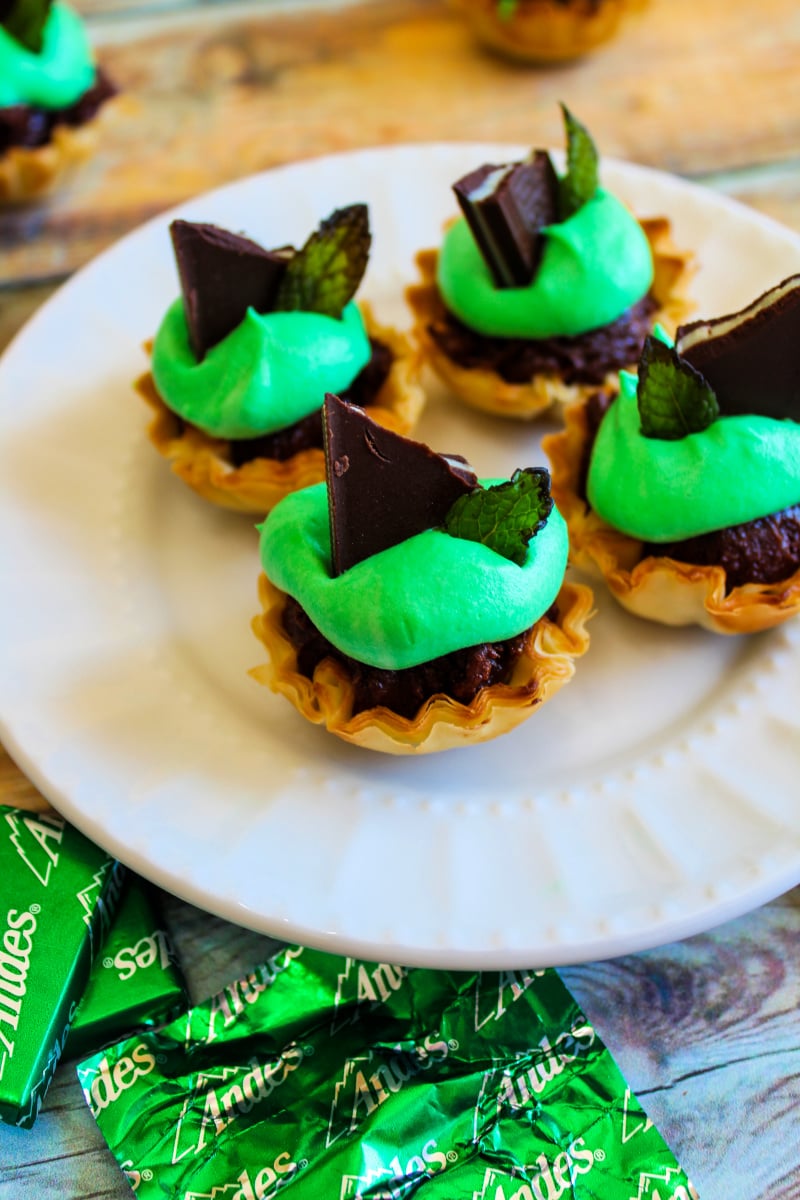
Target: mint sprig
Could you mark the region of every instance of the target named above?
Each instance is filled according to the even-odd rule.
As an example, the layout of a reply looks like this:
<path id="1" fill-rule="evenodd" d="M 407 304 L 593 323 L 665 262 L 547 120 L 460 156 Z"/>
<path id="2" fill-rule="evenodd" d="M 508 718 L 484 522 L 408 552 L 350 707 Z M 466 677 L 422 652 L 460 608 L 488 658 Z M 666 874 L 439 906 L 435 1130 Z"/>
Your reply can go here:
<path id="1" fill-rule="evenodd" d="M 528 543 L 545 524 L 552 510 L 553 502 L 550 492 L 550 474 L 545 468 L 525 468 L 514 472 L 510 480 L 487 488 L 477 488 L 457 500 L 451 507 L 445 519 L 445 529 L 452 536 L 483 543 L 500 555 L 520 565 L 524 564 L 528 550 Z"/>
<path id="2" fill-rule="evenodd" d="M 666 440 L 676 440 L 707 428 L 719 417 L 719 408 L 714 391 L 698 371 L 678 355 L 674 348 L 655 337 L 647 336 L 639 363 L 637 394 L 641 431 L 644 436 Z"/>
<path id="3" fill-rule="evenodd" d="M 356 204 L 335 211 L 325 219 L 290 261 L 282 279 L 274 306 L 275 310 L 299 310 L 319 313 L 338 318 L 357 290 L 366 269 L 371 241 L 367 205 Z"/>
<path id="4" fill-rule="evenodd" d="M 43 38 L 44 30 L 53 0 L 5 0 L 0 6 L 0 23 L 8 34 L 32 53 L 39 54 L 43 47 Z"/>
<path id="5" fill-rule="evenodd" d="M 570 217 L 595 195 L 599 182 L 599 155 L 594 143 L 586 128 L 576 118 L 562 102 L 561 106 L 564 119 L 567 147 L 567 171 L 560 181 L 559 210 L 559 219 L 563 221 Z"/>

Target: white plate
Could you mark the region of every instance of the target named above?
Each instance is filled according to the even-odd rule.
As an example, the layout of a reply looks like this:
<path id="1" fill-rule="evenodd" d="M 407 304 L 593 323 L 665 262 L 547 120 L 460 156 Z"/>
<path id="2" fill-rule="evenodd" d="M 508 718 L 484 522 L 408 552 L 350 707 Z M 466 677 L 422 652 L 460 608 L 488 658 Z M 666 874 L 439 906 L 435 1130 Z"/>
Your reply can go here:
<path id="1" fill-rule="evenodd" d="M 76 276 L 34 317 L 0 364 L 0 564 L 0 736 L 21 766 L 68 819 L 139 872 L 209 910 L 268 934 L 370 958 L 458 968 L 554 965 L 620 954 L 697 932 L 769 899 L 800 880 L 800 626 L 746 639 L 725 639 L 694 630 L 670 631 L 627 617 L 599 586 L 591 647 L 570 685 L 516 732 L 489 744 L 416 760 L 395 759 L 353 749 L 312 726 L 246 675 L 262 654 L 248 627 L 256 604 L 257 544 L 252 522 L 212 509 L 183 487 L 144 440 L 145 414 L 129 385 L 145 362 L 140 344 L 152 332 L 177 287 L 164 216 L 134 232 Z M 435 244 L 453 205 L 450 183 L 474 165 L 519 151 L 498 146 L 428 145 L 380 149 L 300 163 L 246 179 L 183 206 L 181 215 L 242 230 L 267 244 L 297 243 L 335 206 L 362 199 L 370 203 L 375 248 L 363 290 L 384 317 L 407 322 L 401 296 L 416 247 Z M 701 268 L 695 287 L 699 315 L 730 311 L 800 266 L 800 238 L 740 206 L 664 174 L 606 161 L 603 179 L 642 215 L 668 213 L 680 244 L 697 250 Z M 538 428 L 495 422 L 452 404 L 434 390 L 419 434 L 439 449 L 466 453 L 482 475 L 540 462 Z"/>

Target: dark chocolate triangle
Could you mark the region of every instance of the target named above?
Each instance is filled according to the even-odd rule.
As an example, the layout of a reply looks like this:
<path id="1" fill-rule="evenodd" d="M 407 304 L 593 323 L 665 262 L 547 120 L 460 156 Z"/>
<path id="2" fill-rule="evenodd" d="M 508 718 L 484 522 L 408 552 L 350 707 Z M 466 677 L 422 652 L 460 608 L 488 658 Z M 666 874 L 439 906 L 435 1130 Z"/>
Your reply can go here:
<path id="1" fill-rule="evenodd" d="M 677 331 L 676 349 L 680 356 L 700 372 L 715 392 L 720 411 L 724 414 L 757 414 L 800 421 L 800 274 L 784 280 L 738 312 L 707 321 L 696 321 L 682 325 Z"/>
<path id="2" fill-rule="evenodd" d="M 290 248 L 271 251 L 244 237 L 212 225 L 177 220 L 172 222 L 170 229 L 181 285 L 191 346 L 198 360 L 202 360 L 207 352 L 239 325 L 250 306 L 262 314 L 271 310 L 287 263 L 293 252 Z"/>
<path id="3" fill-rule="evenodd" d="M 486 165 L 463 177 L 452 186 L 478 246 L 498 288 L 524 286 L 531 282 L 538 268 L 544 246 L 541 228 L 558 220 L 559 183 L 551 159 L 545 151 L 536 151 L 524 162 L 500 166 Z"/>
<path id="4" fill-rule="evenodd" d="M 476 474 L 462 460 L 445 458 L 420 443 L 391 432 L 372 421 L 362 409 L 327 393 L 323 410 L 323 421 L 331 533 L 332 573 L 337 576 L 362 560 L 427 529 L 441 525 L 454 501 L 477 486 Z"/>
<path id="5" fill-rule="evenodd" d="M 33 53 L 38 54 L 42 51 L 44 29 L 52 4 L 52 0 L 0 0 L 0 23 L 13 38 Z"/>

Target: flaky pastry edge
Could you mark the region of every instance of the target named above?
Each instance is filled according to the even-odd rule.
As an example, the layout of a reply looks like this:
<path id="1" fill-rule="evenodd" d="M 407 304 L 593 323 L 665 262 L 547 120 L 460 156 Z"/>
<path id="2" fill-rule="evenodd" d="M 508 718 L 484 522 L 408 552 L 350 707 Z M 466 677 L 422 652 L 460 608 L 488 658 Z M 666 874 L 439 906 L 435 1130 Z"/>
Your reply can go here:
<path id="1" fill-rule="evenodd" d="M 258 581 L 262 611 L 252 622 L 253 632 L 266 648 L 270 661 L 249 671 L 256 681 L 287 698 L 305 718 L 353 745 L 395 755 L 425 754 L 489 740 L 512 730 L 573 677 L 576 659 L 586 652 L 590 641 L 585 626 L 593 611 L 593 592 L 587 585 L 564 582 L 556 600 L 557 622 L 544 615 L 531 629 L 509 683 L 483 688 L 468 706 L 439 694 L 426 701 L 414 719 L 402 717 L 381 706 L 352 715 L 353 686 L 344 666 L 326 658 L 317 665 L 312 680 L 298 672 L 296 651 L 283 628 L 282 618 L 287 596 L 262 573 Z"/>

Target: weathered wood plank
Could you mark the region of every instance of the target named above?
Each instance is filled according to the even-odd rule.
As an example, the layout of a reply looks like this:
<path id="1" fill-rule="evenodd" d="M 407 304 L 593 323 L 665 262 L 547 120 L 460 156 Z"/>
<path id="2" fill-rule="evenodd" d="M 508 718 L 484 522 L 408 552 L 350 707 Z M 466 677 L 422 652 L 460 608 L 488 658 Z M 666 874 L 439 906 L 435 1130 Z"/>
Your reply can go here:
<path id="1" fill-rule="evenodd" d="M 107 125 L 100 154 L 47 206 L 0 215 L 0 281 L 65 274 L 146 217 L 202 190 L 278 163 L 350 148 L 408 141 L 505 139 L 540 144 L 562 142 L 557 102 L 564 98 L 590 125 L 603 152 L 696 176 L 794 158 L 800 135 L 799 72 L 800 14 L 793 0 L 763 0 L 756 32 L 750 7 L 721 0 L 657 0 L 612 43 L 585 61 L 544 71 L 512 65 L 478 49 L 460 17 L 441 0 L 383 0 L 313 13 L 271 10 L 259 18 L 220 19 L 153 32 L 153 19 L 141 25 L 139 39 L 100 46 L 101 58 L 127 95 L 125 108 Z"/>
<path id="2" fill-rule="evenodd" d="M 1 743 L 0 746 L 0 804 L 15 806 L 31 810 L 40 811 L 49 807 L 48 803 L 18 768 Z"/>
<path id="3" fill-rule="evenodd" d="M 677 944 L 611 962 L 564 968 L 562 976 L 600 1032 L 640 1100 L 692 1176 L 703 1200 L 751 1200 L 755 1197 L 796 1197 L 800 1192 L 800 1165 L 795 1118 L 800 1097 L 800 1015 L 795 1001 L 800 991 L 800 888 L 780 900 L 710 932 Z"/>

